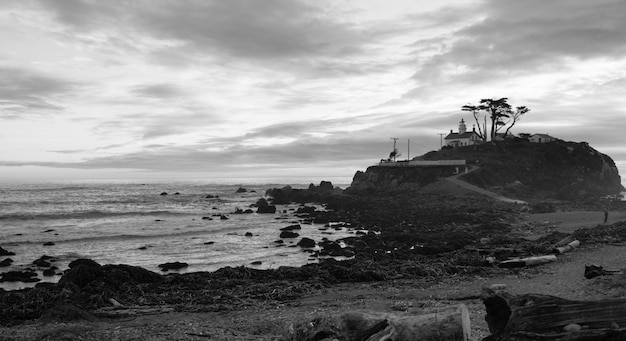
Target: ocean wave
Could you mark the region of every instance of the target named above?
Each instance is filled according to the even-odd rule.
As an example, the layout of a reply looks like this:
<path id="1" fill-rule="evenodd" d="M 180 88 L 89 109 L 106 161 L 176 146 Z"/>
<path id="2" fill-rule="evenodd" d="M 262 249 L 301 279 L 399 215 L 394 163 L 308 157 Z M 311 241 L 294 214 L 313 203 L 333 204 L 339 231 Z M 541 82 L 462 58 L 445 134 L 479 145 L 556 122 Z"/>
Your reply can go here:
<path id="1" fill-rule="evenodd" d="M 131 234 L 99 235 L 84 236 L 73 238 L 58 238 L 54 239 L 54 244 L 73 243 L 107 242 L 125 241 L 130 240 L 148 240 L 166 238 L 172 238 L 190 236 L 224 234 L 235 232 L 241 232 L 241 234 L 236 234 L 243 237 L 245 229 L 239 226 L 232 226 L 230 227 L 222 227 L 209 230 L 199 230 L 185 231 L 171 230 L 168 232 L 140 234 Z M 40 244 L 44 241 L 41 240 L 14 241 L 6 244 L 16 244 L 33 245 Z"/>
<path id="2" fill-rule="evenodd" d="M 176 212 L 164 210 L 148 211 L 113 212 L 111 211 L 90 210 L 86 211 L 53 213 L 49 212 L 36 213 L 30 212 L 0 215 L 0 220 L 48 220 L 71 219 L 89 219 L 102 218 L 126 216 L 166 215 L 188 215 L 191 213 Z"/>

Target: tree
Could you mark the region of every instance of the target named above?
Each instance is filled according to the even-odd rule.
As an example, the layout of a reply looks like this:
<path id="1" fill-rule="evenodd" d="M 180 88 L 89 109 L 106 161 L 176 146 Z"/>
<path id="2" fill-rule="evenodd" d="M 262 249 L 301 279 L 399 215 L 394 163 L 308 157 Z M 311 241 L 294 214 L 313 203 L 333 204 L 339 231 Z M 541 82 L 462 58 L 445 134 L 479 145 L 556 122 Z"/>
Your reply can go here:
<path id="1" fill-rule="evenodd" d="M 508 135 L 510 129 L 514 126 L 516 122 L 520 120 L 521 116 L 522 116 L 531 110 L 525 106 L 517 106 L 515 112 L 513 112 L 509 113 L 510 118 L 511 118 L 509 126 L 505 132 L 505 135 Z"/>
<path id="2" fill-rule="evenodd" d="M 483 108 L 482 106 L 477 106 L 469 104 L 465 105 L 461 108 L 463 111 L 467 111 L 472 112 L 474 119 L 475 119 L 478 130 L 477 135 L 484 141 L 482 142 L 486 142 L 486 130 L 484 134 L 482 128 L 481 130 L 481 125 L 479 121 L 479 112 L 484 109 Z"/>
<path id="3" fill-rule="evenodd" d="M 492 142 L 495 138 L 497 130 L 507 124 L 503 120 L 510 117 L 511 106 L 508 102 L 508 98 L 504 98 L 496 99 L 481 99 L 480 103 L 482 107 L 487 113 L 491 121 L 490 138 Z"/>
<path id="4" fill-rule="evenodd" d="M 497 132 L 506 127 L 505 135 L 508 135 L 511 129 L 521 118 L 525 114 L 531 110 L 525 106 L 517 106 L 514 111 L 508 102 L 508 98 L 488 99 L 481 99 L 479 105 L 474 105 L 470 104 L 462 106 L 460 110 L 472 112 L 478 128 L 477 135 L 486 143 L 488 138 L 492 141 L 495 139 Z M 488 136 L 486 118 L 489 118 L 491 125 L 489 134 Z M 481 127 L 480 120 L 482 119 L 486 122 Z M 486 113 L 481 115 L 481 111 Z"/>

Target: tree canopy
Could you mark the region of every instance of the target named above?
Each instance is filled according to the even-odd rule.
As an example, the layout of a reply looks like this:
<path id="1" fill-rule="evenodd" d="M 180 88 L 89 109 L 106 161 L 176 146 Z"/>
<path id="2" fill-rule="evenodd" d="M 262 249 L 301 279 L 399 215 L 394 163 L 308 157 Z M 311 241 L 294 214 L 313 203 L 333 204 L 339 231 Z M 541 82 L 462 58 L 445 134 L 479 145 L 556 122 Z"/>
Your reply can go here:
<path id="1" fill-rule="evenodd" d="M 508 102 L 508 98 L 505 97 L 501 98 L 491 98 L 481 99 L 478 106 L 470 104 L 462 106 L 461 110 L 465 111 L 472 112 L 474 118 L 478 127 L 477 135 L 485 142 L 489 140 L 494 141 L 499 130 L 506 128 L 504 135 L 508 135 L 511 129 L 521 118 L 525 114 L 531 110 L 525 106 L 519 106 L 514 109 Z M 490 123 L 490 127 L 487 131 L 487 119 Z M 481 119 L 484 121 L 481 126 Z"/>

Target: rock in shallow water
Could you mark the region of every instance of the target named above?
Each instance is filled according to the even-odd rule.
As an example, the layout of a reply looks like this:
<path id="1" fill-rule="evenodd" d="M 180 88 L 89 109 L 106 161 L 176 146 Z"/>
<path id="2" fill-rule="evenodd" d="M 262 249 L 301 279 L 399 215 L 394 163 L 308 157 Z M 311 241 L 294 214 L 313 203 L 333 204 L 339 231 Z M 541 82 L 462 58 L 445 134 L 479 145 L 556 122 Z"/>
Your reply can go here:
<path id="1" fill-rule="evenodd" d="M 171 262 L 167 263 L 159 264 L 158 267 L 163 271 L 176 270 L 184 268 L 188 266 L 188 263 L 182 262 Z"/>
<path id="2" fill-rule="evenodd" d="M 313 239 L 305 237 L 304 237 L 296 244 L 299 246 L 305 248 L 311 248 L 315 247 L 316 243 Z"/>
<path id="3" fill-rule="evenodd" d="M 10 271 L 5 273 L 1 273 L 0 282 L 37 282 L 41 280 L 37 278 L 37 273 L 30 271 Z"/>
<path id="4" fill-rule="evenodd" d="M 294 232 L 288 231 L 284 231 L 280 233 L 280 238 L 295 238 L 299 236 L 299 234 Z"/>

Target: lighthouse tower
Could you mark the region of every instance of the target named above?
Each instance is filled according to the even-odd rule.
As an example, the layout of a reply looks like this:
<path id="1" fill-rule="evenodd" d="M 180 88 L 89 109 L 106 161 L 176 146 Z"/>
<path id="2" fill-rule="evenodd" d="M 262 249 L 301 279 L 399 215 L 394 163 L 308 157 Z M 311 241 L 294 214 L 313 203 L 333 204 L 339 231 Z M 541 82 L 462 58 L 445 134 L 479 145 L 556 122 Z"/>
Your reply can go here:
<path id="1" fill-rule="evenodd" d="M 466 133 L 466 126 L 464 120 L 462 119 L 459 124 L 459 134 L 463 134 Z"/>

